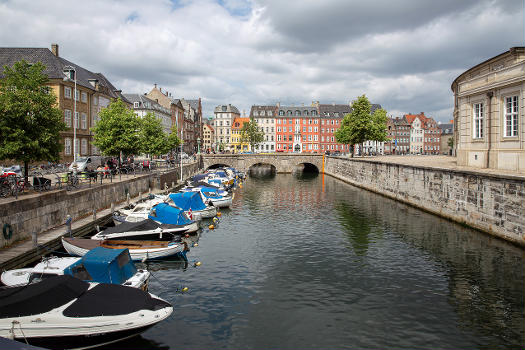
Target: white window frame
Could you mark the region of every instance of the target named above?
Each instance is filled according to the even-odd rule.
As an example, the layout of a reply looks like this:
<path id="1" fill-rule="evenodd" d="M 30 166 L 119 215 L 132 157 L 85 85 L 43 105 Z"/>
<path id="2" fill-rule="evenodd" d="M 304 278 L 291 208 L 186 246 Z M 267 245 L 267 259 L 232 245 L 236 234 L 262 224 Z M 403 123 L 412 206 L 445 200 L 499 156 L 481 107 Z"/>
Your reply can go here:
<path id="1" fill-rule="evenodd" d="M 79 112 L 75 112 L 74 121 L 76 129 L 79 129 Z"/>
<path id="2" fill-rule="evenodd" d="M 65 109 L 64 112 L 64 121 L 67 127 L 71 127 L 72 125 L 72 121 L 71 116 L 72 118 L 71 110 L 67 109 Z"/>
<path id="3" fill-rule="evenodd" d="M 480 102 L 481 103 L 474 103 L 472 107 L 473 119 L 473 138 L 476 139 L 483 139 L 484 135 L 483 131 L 484 127 L 484 104 Z"/>
<path id="4" fill-rule="evenodd" d="M 72 90 L 71 87 L 68 86 L 64 86 L 64 97 L 70 99 L 71 99 Z"/>
<path id="5" fill-rule="evenodd" d="M 71 155 L 72 153 L 72 145 L 71 138 L 65 138 L 64 141 L 64 151 L 65 155 Z"/>
<path id="6" fill-rule="evenodd" d="M 518 94 L 513 96 L 508 96 L 504 98 L 504 137 L 517 137 L 519 129 L 519 98 Z"/>
<path id="7" fill-rule="evenodd" d="M 88 144 L 87 139 L 83 138 L 81 140 L 81 153 L 82 155 L 86 155 L 88 153 L 87 149 Z"/>
<path id="8" fill-rule="evenodd" d="M 81 101 L 85 103 L 87 103 L 87 93 L 85 92 L 81 92 Z"/>
<path id="9" fill-rule="evenodd" d="M 87 129 L 87 117 L 86 113 L 81 113 L 81 129 Z"/>

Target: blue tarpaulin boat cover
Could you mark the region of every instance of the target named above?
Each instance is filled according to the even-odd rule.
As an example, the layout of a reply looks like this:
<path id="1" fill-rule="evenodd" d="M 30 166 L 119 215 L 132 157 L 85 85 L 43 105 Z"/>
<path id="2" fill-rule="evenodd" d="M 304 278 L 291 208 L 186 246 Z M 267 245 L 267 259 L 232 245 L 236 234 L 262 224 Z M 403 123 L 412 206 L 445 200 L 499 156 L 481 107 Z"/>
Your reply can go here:
<path id="1" fill-rule="evenodd" d="M 168 196 L 174 203 L 178 207 L 186 211 L 190 210 L 197 211 L 206 209 L 206 206 L 198 192 L 180 192 L 176 193 L 173 193 Z"/>
<path id="2" fill-rule="evenodd" d="M 80 270 L 85 268 L 91 278 L 84 280 L 102 283 L 122 284 L 134 275 L 137 271 L 129 253 L 129 249 L 111 249 L 100 247 L 96 247 L 87 253 L 77 262 L 71 265 L 64 270 L 64 274 L 78 276 Z"/>
<path id="3" fill-rule="evenodd" d="M 160 222 L 163 224 L 182 225 L 186 225 L 191 223 L 192 221 L 185 217 L 183 210 L 173 207 L 166 203 L 160 203 L 153 207 L 150 213 L 149 218 L 156 221 Z"/>

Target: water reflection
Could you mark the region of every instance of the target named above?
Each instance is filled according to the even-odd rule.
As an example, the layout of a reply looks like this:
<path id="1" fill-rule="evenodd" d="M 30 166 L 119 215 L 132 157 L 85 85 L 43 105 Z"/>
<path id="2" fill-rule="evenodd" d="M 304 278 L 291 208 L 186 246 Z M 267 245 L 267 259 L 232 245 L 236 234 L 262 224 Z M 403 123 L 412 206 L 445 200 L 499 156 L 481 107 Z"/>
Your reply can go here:
<path id="1" fill-rule="evenodd" d="M 202 230 L 198 245 L 190 251 L 190 258 L 204 262 L 201 267 L 181 269 L 160 263 L 150 287 L 175 305 L 174 316 L 145 333 L 143 337 L 177 349 L 230 349 L 239 348 L 256 349 L 383 348 L 406 349 L 498 348 L 503 349 L 524 348 L 524 252 L 516 247 L 408 206 L 351 186 L 329 177 L 324 177 L 306 173 L 299 176 L 279 174 L 267 177 L 250 177 L 236 193 L 231 210 L 224 210 L 219 227 L 215 230 Z M 180 294 L 175 291 L 180 284 L 189 285 L 190 293 Z"/>

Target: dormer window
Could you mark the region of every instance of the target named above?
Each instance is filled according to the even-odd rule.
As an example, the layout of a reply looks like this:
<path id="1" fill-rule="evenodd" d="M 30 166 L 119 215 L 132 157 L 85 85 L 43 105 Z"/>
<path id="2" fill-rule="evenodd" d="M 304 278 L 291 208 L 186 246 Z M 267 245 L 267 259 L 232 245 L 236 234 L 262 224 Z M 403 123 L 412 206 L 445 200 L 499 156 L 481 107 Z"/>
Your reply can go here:
<path id="1" fill-rule="evenodd" d="M 139 108 L 140 106 L 140 102 L 134 102 L 134 108 Z"/>

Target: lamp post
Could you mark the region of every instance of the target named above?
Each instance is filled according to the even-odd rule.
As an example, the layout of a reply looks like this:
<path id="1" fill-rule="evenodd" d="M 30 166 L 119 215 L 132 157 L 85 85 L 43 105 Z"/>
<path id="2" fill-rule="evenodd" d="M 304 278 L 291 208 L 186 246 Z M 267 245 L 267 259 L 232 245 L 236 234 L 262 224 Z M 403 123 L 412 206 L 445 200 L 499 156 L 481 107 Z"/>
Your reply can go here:
<path id="1" fill-rule="evenodd" d="M 180 170 L 181 168 L 180 176 L 181 184 L 183 181 L 183 146 L 184 142 L 183 135 L 183 128 L 181 128 L 181 143 L 180 148 L 181 146 L 180 159 Z"/>
<path id="2" fill-rule="evenodd" d="M 197 145 L 198 147 L 197 154 L 200 154 L 200 148 L 201 140 L 199 136 L 197 139 Z"/>
<path id="3" fill-rule="evenodd" d="M 77 150 L 76 133 L 76 125 L 77 121 L 76 112 L 76 94 L 77 88 L 76 69 L 72 66 L 68 65 L 63 67 L 63 73 L 67 76 L 62 80 L 66 81 L 70 81 L 72 80 L 74 81 L 74 85 L 73 98 L 74 102 L 73 123 L 73 157 L 74 155 L 73 163 L 76 163 Z"/>

